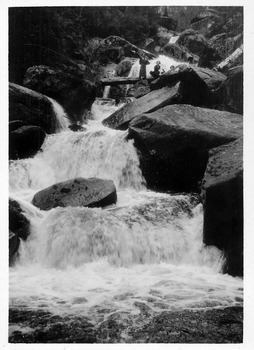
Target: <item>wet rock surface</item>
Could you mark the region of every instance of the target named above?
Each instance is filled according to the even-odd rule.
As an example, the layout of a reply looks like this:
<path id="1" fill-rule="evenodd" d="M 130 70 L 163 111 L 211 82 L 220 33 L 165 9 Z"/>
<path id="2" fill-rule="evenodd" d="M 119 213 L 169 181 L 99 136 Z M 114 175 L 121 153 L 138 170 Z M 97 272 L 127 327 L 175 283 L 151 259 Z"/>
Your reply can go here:
<path id="1" fill-rule="evenodd" d="M 242 130 L 243 124 L 241 115 L 196 107 L 189 105 L 172 105 L 160 109 L 152 113 L 140 115 L 133 119 L 129 125 L 129 138 L 134 139 L 135 145 L 138 149 L 140 153 L 141 168 L 149 188 L 165 188 L 176 191 L 183 191 L 196 190 L 199 182 L 202 178 L 206 167 L 208 156 L 207 150 L 214 147 L 230 142 L 242 136 Z"/>
<path id="2" fill-rule="evenodd" d="M 75 179 L 61 182 L 40 191 L 35 194 L 31 203 L 42 210 L 49 210 L 58 206 L 62 207 L 71 206 L 103 207 L 115 203 L 117 199 L 115 184 L 110 180 L 106 180 L 95 178 L 86 179 L 82 178 L 77 178 Z"/>
<path id="3" fill-rule="evenodd" d="M 56 132 L 57 127 L 58 123 L 53 109 L 52 103 L 43 95 L 32 90 L 16 84 L 10 83 L 9 86 L 9 120 L 12 121 L 20 120 L 25 122 L 29 125 L 32 125 L 40 127 L 47 133 L 50 134 Z"/>
<path id="4" fill-rule="evenodd" d="M 90 110 L 91 106 L 95 99 L 96 89 L 94 84 L 87 80 L 85 80 L 72 74 L 63 72 L 64 71 L 55 69 L 42 65 L 40 66 L 34 66 L 29 68 L 26 72 L 23 82 L 24 86 L 43 94 L 54 99 L 62 105 L 72 120 L 80 120 L 86 110 Z"/>
<path id="5" fill-rule="evenodd" d="M 17 201 L 10 199 L 9 202 L 9 229 L 14 233 L 18 235 L 18 237 L 23 238 L 21 239 L 26 239 L 30 233 L 30 223 L 23 213 L 20 205 Z"/>
<path id="6" fill-rule="evenodd" d="M 41 128 L 37 126 L 23 126 L 11 132 L 9 136 L 9 159 L 13 160 L 17 159 L 21 159 L 33 157 L 40 149 L 46 137 L 45 131 Z"/>
<path id="7" fill-rule="evenodd" d="M 108 319 L 97 325 L 92 324 L 89 320 L 84 317 L 72 316 L 61 317 L 42 310 L 25 310 L 13 308 L 9 309 L 9 342 L 12 343 L 243 343 L 243 311 L 242 307 L 230 307 L 222 309 L 192 310 L 177 311 L 171 312 L 166 311 L 153 316 L 143 303 L 137 303 L 140 310 L 139 314 L 135 316 L 123 313 L 116 313 L 111 315 Z"/>
<path id="8" fill-rule="evenodd" d="M 243 114 L 243 67 L 239 66 L 232 69 L 228 74 L 227 78 L 213 93 L 212 97 L 214 108 L 222 110 L 227 110 L 236 113 Z"/>
<path id="9" fill-rule="evenodd" d="M 243 139 L 240 139 L 212 150 L 211 150 L 204 178 L 202 182 L 202 193 L 204 208 L 204 243 L 217 246 L 219 249 L 223 250 L 226 256 L 226 263 L 224 267 L 224 271 L 232 275 L 243 276 Z"/>
<path id="10" fill-rule="evenodd" d="M 115 129 L 126 130 L 130 121 L 137 116 L 142 113 L 146 113 L 151 112 L 173 102 L 178 96 L 178 92 L 179 84 L 176 83 L 170 87 L 166 87 L 153 91 L 126 105 L 121 108 L 115 112 L 107 118 L 102 121 L 104 125 Z"/>

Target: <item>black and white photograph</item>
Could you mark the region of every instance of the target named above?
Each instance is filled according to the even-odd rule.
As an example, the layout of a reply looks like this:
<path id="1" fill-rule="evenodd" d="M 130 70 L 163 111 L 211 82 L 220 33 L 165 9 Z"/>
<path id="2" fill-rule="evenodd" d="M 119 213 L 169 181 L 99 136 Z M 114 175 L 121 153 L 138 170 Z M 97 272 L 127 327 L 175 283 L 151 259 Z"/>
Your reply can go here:
<path id="1" fill-rule="evenodd" d="M 253 230 L 246 230 L 244 192 L 244 123 L 245 105 L 245 4 L 199 2 L 191 4 L 161 3 L 84 3 L 66 5 L 60 2 L 44 5 L 39 1 L 25 5 L 17 1 L 7 7 L 8 43 L 8 82 L 5 87 L 8 97 L 6 126 L 7 130 L 8 221 L 2 235 L 8 237 L 6 246 L 7 274 L 7 346 L 47 344 L 47 348 L 57 344 L 155 344 L 218 344 L 244 345 L 245 310 L 252 307 L 245 307 L 245 274 L 251 270 L 245 268 L 245 236 Z"/>

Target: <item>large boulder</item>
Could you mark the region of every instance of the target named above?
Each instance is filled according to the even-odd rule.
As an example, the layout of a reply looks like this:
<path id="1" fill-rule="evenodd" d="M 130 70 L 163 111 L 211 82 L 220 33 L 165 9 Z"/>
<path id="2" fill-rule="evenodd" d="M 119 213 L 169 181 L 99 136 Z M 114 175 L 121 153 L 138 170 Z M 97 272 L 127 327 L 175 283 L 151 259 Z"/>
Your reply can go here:
<path id="1" fill-rule="evenodd" d="M 227 78 L 223 73 L 219 72 L 206 68 L 198 67 L 194 66 L 190 66 L 186 64 L 180 64 L 174 69 L 170 70 L 164 74 L 156 80 L 151 83 L 151 88 L 152 90 L 166 86 L 176 81 L 180 81 L 188 85 L 186 88 L 188 91 L 188 88 L 193 95 L 192 89 L 197 90 L 197 82 L 200 86 L 201 90 L 207 90 L 207 86 L 211 90 L 218 88 Z M 203 82 L 198 83 L 199 79 L 203 81 Z M 189 86 L 191 83 L 192 88 Z"/>
<path id="2" fill-rule="evenodd" d="M 32 203 L 34 205 L 42 210 L 49 210 L 56 207 L 76 206 L 87 207 L 103 207 L 115 203 L 117 199 L 116 189 L 113 181 L 95 178 L 83 179 L 85 178 L 78 178 L 69 180 L 55 184 L 36 193 L 33 198 Z"/>
<path id="3" fill-rule="evenodd" d="M 171 86 L 164 87 L 161 89 L 153 91 L 128 104 L 124 105 L 124 106 L 113 113 L 108 118 L 104 119 L 102 123 L 106 126 L 117 129 L 123 130 L 127 129 L 128 125 L 131 120 L 137 116 L 142 113 L 148 113 L 174 102 L 178 95 L 179 83 L 175 83 L 175 85 Z"/>
<path id="4" fill-rule="evenodd" d="M 196 106 L 200 106 L 205 107 L 210 105 L 210 97 L 211 93 L 209 88 L 204 79 L 205 74 L 200 75 L 196 72 L 194 68 L 185 64 L 182 64 L 167 72 L 154 81 L 150 85 L 151 90 L 159 89 L 165 86 L 169 86 L 178 82 L 180 82 L 178 99 L 176 103 L 190 104 Z"/>
<path id="5" fill-rule="evenodd" d="M 42 128 L 47 134 L 55 133 L 58 127 L 58 122 L 54 111 L 53 106 L 49 99 L 45 96 L 32 90 L 16 84 L 10 83 L 9 86 L 9 120 L 12 121 L 20 120 L 25 122 L 30 125 L 38 126 Z"/>
<path id="6" fill-rule="evenodd" d="M 169 30 L 176 30 L 178 23 L 177 19 L 173 18 L 173 16 L 162 16 L 158 18 L 158 24 L 163 27 L 164 27 Z"/>
<path id="7" fill-rule="evenodd" d="M 17 256 L 20 243 L 20 239 L 19 239 L 18 235 L 10 231 L 9 232 L 9 265 L 12 266 L 13 266 L 14 263 Z"/>
<path id="8" fill-rule="evenodd" d="M 151 91 L 147 80 L 141 80 L 136 83 L 130 88 L 127 91 L 127 96 L 137 98 L 139 98 L 147 94 Z"/>
<path id="9" fill-rule="evenodd" d="M 200 55 L 203 51 L 208 45 L 208 43 L 204 36 L 197 31 L 193 29 L 187 29 L 181 33 L 178 38 L 177 43 L 184 46 L 194 54 Z"/>
<path id="10" fill-rule="evenodd" d="M 192 68 L 198 75 L 206 84 L 209 88 L 211 90 L 213 90 L 219 87 L 227 78 L 227 76 L 220 72 L 207 68 L 201 67 L 197 67 L 193 66 Z"/>
<path id="11" fill-rule="evenodd" d="M 24 121 L 20 120 L 13 120 L 15 121 L 10 121 L 9 124 L 9 133 L 15 130 L 20 128 L 21 127 L 29 125 Z"/>
<path id="12" fill-rule="evenodd" d="M 45 139 L 46 135 L 45 131 L 41 128 L 37 126 L 23 126 L 9 133 L 9 159 L 13 160 L 18 159 L 28 158 L 34 156 L 40 149 Z"/>
<path id="13" fill-rule="evenodd" d="M 193 57 L 194 55 L 186 48 L 179 45 L 175 43 L 170 43 L 170 42 L 163 46 L 162 51 L 163 54 L 170 57 L 171 59 L 172 57 L 174 58 L 181 61 L 187 61 L 189 57 Z M 197 61 L 198 60 L 198 56 L 195 56 L 195 60 Z"/>
<path id="14" fill-rule="evenodd" d="M 130 58 L 125 58 L 117 65 L 115 70 L 117 75 L 120 76 L 128 76 L 129 73 L 131 69 L 133 62 Z"/>
<path id="15" fill-rule="evenodd" d="M 226 263 L 224 267 L 224 272 L 234 275 L 243 276 L 243 138 L 214 149 L 209 152 L 209 159 L 205 174 L 202 183 L 202 194 L 204 209 L 204 243 L 208 245 L 214 245 L 225 252 L 226 259 Z"/>
<path id="16" fill-rule="evenodd" d="M 140 161 L 143 174 L 147 182 L 148 188 L 155 189 L 178 191 L 185 191 L 198 190 L 199 183 L 203 177 L 208 159 L 208 149 L 228 143 L 242 136 L 243 124 L 241 115 L 196 107 L 188 105 L 171 105 L 148 114 L 142 114 L 133 119 L 129 125 L 129 134 L 128 138 L 134 139 L 135 145 L 138 149 L 140 153 Z"/>
<path id="17" fill-rule="evenodd" d="M 94 84 L 89 81 L 65 72 L 42 65 L 40 66 L 35 66 L 31 67 L 26 71 L 23 83 L 25 87 L 32 89 L 54 99 L 64 107 L 70 118 L 74 121 L 82 120 L 82 118 L 86 111 L 91 109 L 91 107 L 95 99 L 96 93 L 96 88 Z"/>
<path id="18" fill-rule="evenodd" d="M 243 114 L 243 69 L 242 65 L 237 67 L 233 68 L 228 72 L 228 76 L 226 80 L 212 93 L 212 103 L 213 107 L 221 110 L 225 110 L 236 113 Z"/>
<path id="19" fill-rule="evenodd" d="M 9 230 L 20 238 L 24 240 L 29 236 L 30 232 L 30 223 L 29 221 L 23 213 L 19 203 L 17 201 L 10 199 L 9 202 Z"/>

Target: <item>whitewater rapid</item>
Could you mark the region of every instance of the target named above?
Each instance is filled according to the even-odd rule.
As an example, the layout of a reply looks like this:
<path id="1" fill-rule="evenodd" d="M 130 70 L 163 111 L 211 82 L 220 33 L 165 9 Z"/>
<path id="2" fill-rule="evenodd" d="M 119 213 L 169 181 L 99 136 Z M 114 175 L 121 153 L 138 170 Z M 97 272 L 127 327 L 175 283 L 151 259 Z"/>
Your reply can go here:
<path id="1" fill-rule="evenodd" d="M 221 270 L 224 262 L 223 254 L 216 247 L 205 247 L 202 241 L 203 209 L 195 195 L 158 193 L 147 190 L 145 180 L 140 169 L 139 157 L 132 140 L 127 140 L 127 131 L 118 131 L 104 127 L 101 122 L 116 106 L 97 103 L 93 108 L 94 119 L 84 125 L 85 131 L 75 132 L 68 130 L 65 121 L 60 132 L 47 136 L 41 151 L 34 158 L 12 161 L 9 168 L 10 197 L 18 201 L 31 224 L 31 233 L 27 240 L 21 242 L 19 258 L 10 270 L 9 287 L 10 307 L 22 309 L 43 309 L 59 315 L 79 315 L 88 317 L 95 325 L 115 313 L 139 314 L 141 302 L 153 313 L 169 310 L 216 308 L 237 305 L 242 305 L 242 279 L 222 274 Z M 97 177 L 113 180 L 116 186 L 118 199 L 116 204 L 103 209 L 74 207 L 56 208 L 46 212 L 34 207 L 31 203 L 33 196 L 36 192 L 57 182 L 71 179 L 76 177 Z"/>

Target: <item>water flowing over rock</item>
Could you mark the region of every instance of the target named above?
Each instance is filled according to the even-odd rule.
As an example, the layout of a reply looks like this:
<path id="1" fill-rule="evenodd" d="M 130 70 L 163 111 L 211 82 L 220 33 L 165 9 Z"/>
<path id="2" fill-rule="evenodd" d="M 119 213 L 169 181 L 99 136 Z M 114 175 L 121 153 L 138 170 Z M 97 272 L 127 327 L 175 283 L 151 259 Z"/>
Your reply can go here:
<path id="1" fill-rule="evenodd" d="M 209 245 L 214 245 L 223 250 L 227 258 L 224 271 L 232 275 L 243 276 L 243 138 L 214 149 L 209 152 L 209 158 L 205 174 L 202 183 L 202 192 L 204 207 L 204 242 Z"/>
<path id="2" fill-rule="evenodd" d="M 71 206 L 103 207 L 112 204 L 116 203 L 117 198 L 115 184 L 110 180 L 104 180 L 96 178 L 85 179 L 81 178 L 74 179 L 63 182 L 57 183 L 36 193 L 32 201 L 33 205 L 34 205 L 42 210 L 49 210 L 58 206 L 62 207 Z"/>
<path id="3" fill-rule="evenodd" d="M 60 103 L 65 109 L 70 117 L 73 121 L 81 120 L 86 110 L 90 110 L 95 99 L 96 89 L 94 84 L 89 81 L 68 73 L 42 65 L 40 66 L 34 66 L 29 68 L 26 72 L 24 79 L 24 86 L 51 97 Z"/>
<path id="4" fill-rule="evenodd" d="M 32 90 L 16 84 L 10 83 L 9 86 L 9 121 L 21 120 L 25 122 L 29 125 L 32 125 L 40 127 L 47 133 L 50 134 L 55 132 L 58 125 L 56 116 L 53 109 L 52 103 L 48 100 L 46 96 Z"/>
<path id="5" fill-rule="evenodd" d="M 160 109 L 152 113 L 139 115 L 130 122 L 129 127 L 129 138 L 134 138 L 136 146 L 141 153 L 141 167 L 149 188 L 162 188 L 177 191 L 182 191 L 197 190 L 198 184 L 204 173 L 206 166 L 208 157 L 207 150 L 214 147 L 227 143 L 236 139 L 242 137 L 243 127 L 242 115 L 195 107 L 188 105 L 172 105 Z"/>
<path id="6" fill-rule="evenodd" d="M 137 116 L 142 113 L 148 113 L 156 110 L 175 101 L 178 96 L 178 92 L 179 84 L 176 84 L 171 87 L 166 87 L 153 91 L 126 105 L 121 108 L 115 112 L 107 118 L 103 120 L 103 125 L 117 129 L 123 130 L 127 128 L 130 121 Z"/>
<path id="7" fill-rule="evenodd" d="M 40 149 L 45 139 L 46 134 L 43 129 L 37 126 L 23 126 L 13 131 L 9 135 L 9 159 L 15 160 L 16 159 L 28 158 L 34 156 Z"/>

